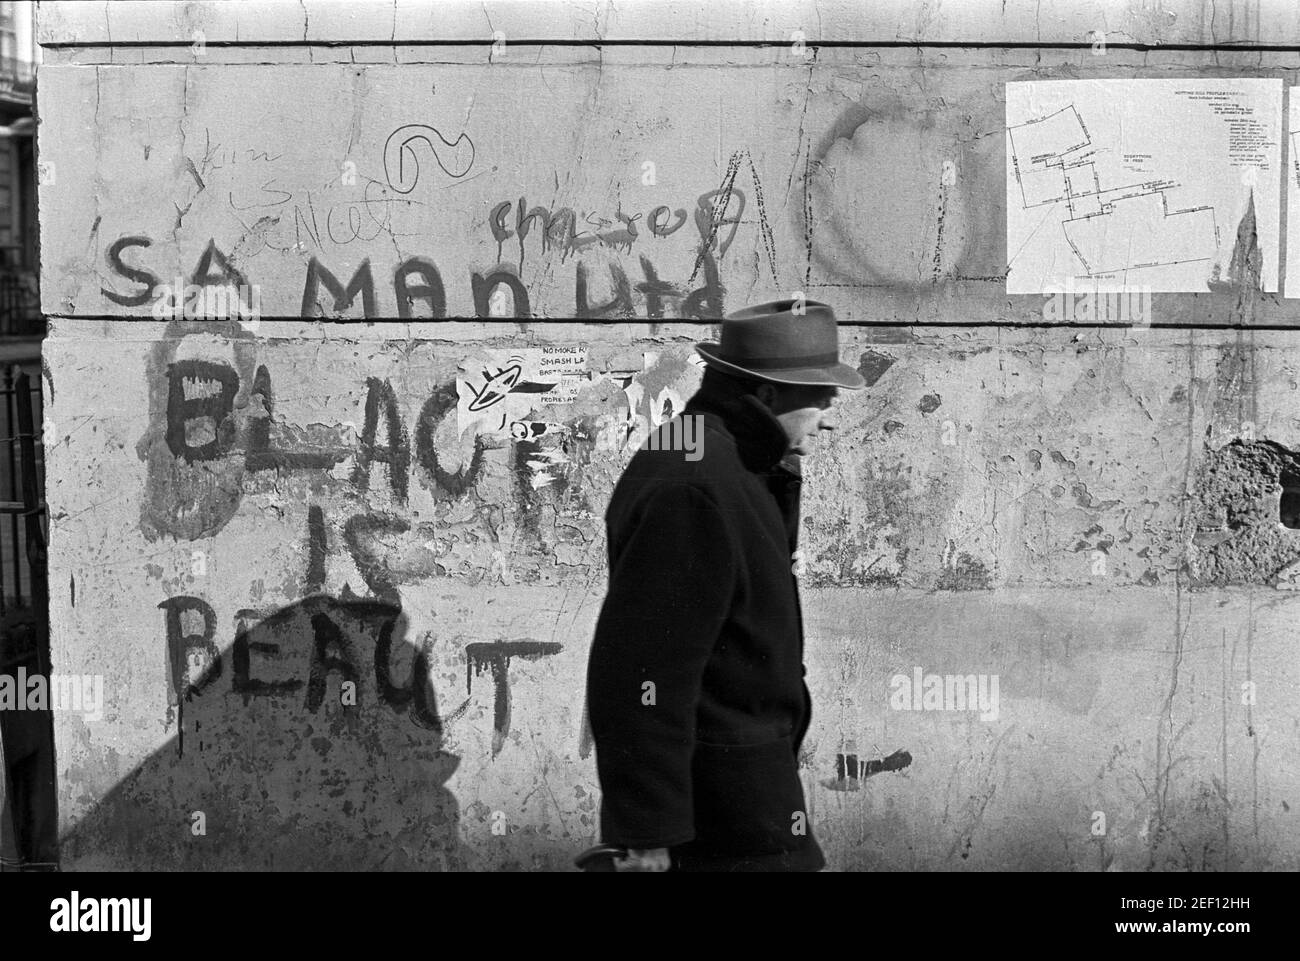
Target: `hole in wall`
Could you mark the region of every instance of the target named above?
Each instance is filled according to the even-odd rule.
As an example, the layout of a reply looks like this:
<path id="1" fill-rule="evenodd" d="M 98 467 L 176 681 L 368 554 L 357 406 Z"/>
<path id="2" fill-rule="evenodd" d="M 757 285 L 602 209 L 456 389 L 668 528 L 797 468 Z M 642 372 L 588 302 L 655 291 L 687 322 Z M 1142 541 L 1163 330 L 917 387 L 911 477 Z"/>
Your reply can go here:
<path id="1" fill-rule="evenodd" d="M 1292 529 L 1300 529 L 1300 474 L 1284 470 L 1279 478 L 1282 489 L 1279 510 L 1280 520 L 1283 526 Z"/>
<path id="2" fill-rule="evenodd" d="M 1190 572 L 1197 585 L 1275 584 L 1279 573 L 1300 564 L 1300 540 L 1294 533 L 1300 529 L 1300 448 L 1294 451 L 1272 440 L 1236 440 L 1217 449 L 1207 450 L 1197 470 L 1197 481 L 1192 485 L 1190 511 L 1196 526 L 1188 559 Z M 1300 565 L 1296 568 L 1295 586 L 1300 590 Z"/>

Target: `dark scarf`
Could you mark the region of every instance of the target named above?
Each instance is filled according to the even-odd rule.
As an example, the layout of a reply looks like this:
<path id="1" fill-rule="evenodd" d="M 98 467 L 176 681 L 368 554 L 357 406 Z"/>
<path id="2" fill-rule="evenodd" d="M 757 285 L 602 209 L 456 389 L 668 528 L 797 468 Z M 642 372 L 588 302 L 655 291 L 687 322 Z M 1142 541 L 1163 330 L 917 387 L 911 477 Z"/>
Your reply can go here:
<path id="1" fill-rule="evenodd" d="M 755 473 L 768 474 L 780 469 L 799 476 L 798 456 L 786 456 L 789 444 L 784 428 L 771 411 L 752 394 L 746 391 L 744 385 L 730 378 L 710 376 L 707 372 L 700 389 L 687 402 L 685 413 L 712 413 L 719 417 L 735 441 L 740 456 L 747 469 Z"/>

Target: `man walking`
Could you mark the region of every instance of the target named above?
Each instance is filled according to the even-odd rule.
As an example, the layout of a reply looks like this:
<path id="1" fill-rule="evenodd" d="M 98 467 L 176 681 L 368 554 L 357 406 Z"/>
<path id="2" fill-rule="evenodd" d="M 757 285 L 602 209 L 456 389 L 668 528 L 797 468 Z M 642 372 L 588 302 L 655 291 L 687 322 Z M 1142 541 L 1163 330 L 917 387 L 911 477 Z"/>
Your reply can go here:
<path id="1" fill-rule="evenodd" d="M 825 303 L 783 300 L 742 310 L 725 318 L 719 343 L 696 345 L 707 366 L 701 386 L 680 416 L 694 420 L 698 451 L 672 450 L 672 438 L 692 434 L 669 422 L 633 457 L 615 489 L 606 515 L 610 585 L 596 628 L 588 669 L 587 698 L 602 791 L 601 840 L 630 849 L 618 870 L 820 870 L 825 862 L 811 830 L 798 770 L 798 754 L 812 711 L 804 676 L 802 621 L 795 573 L 802 456 L 811 452 L 820 431 L 834 429 L 830 411 L 838 390 L 864 387 L 862 376 L 839 360 L 836 318 Z"/>

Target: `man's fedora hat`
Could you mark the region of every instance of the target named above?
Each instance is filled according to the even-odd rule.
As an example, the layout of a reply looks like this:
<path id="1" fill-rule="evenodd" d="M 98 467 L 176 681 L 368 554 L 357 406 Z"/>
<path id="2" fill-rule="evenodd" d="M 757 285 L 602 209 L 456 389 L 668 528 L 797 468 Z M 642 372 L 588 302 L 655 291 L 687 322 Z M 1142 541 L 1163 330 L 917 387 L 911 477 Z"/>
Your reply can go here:
<path id="1" fill-rule="evenodd" d="M 708 364 L 724 372 L 782 384 L 809 386 L 832 386 L 855 390 L 865 386 L 865 380 L 858 371 L 839 360 L 837 322 L 831 307 L 823 303 L 802 299 L 774 301 L 746 308 L 726 316 L 721 327 L 720 343 L 698 343 L 695 348 Z"/>

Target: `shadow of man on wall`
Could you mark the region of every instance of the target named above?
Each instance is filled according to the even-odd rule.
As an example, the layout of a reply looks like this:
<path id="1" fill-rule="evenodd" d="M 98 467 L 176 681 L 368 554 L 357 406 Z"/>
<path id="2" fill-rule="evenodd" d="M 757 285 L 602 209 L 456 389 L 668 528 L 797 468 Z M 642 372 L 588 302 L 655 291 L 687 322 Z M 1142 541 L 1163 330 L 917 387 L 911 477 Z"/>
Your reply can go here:
<path id="1" fill-rule="evenodd" d="M 62 861 L 66 869 L 196 870 L 461 870 L 472 867 L 459 837 L 457 801 L 445 785 L 461 759 L 442 750 L 442 725 L 429 675 L 431 637 L 413 641 L 397 598 L 358 598 L 345 586 L 340 596 L 317 593 L 274 611 L 242 610 L 236 616 L 234 643 L 219 649 L 215 613 L 201 597 L 181 596 L 165 600 L 170 688 L 166 723 L 178 733 L 110 790 L 62 839 Z M 63 760 L 75 784 L 77 764 L 103 763 L 99 748 L 91 758 Z"/>

